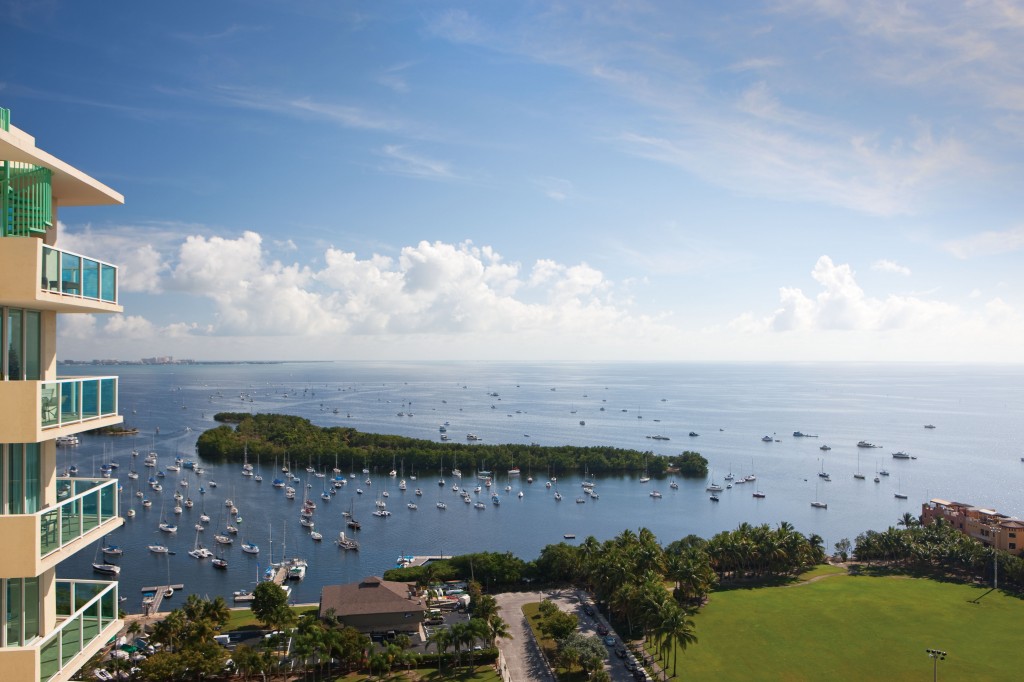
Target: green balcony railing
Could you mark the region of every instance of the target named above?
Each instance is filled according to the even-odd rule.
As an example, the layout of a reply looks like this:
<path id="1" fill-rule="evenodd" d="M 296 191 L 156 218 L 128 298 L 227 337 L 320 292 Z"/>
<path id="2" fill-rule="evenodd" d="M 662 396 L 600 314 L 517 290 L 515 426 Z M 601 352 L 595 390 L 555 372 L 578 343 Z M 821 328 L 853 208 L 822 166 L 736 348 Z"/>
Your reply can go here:
<path id="1" fill-rule="evenodd" d="M 57 478 L 58 504 L 38 512 L 40 533 L 40 556 L 44 557 L 58 550 L 106 522 L 119 516 L 118 492 L 118 479 Z"/>
<path id="2" fill-rule="evenodd" d="M 118 293 L 117 267 L 104 262 L 44 245 L 42 256 L 42 275 L 41 288 L 46 291 L 59 293 L 65 295 L 113 303 L 117 303 Z"/>
<path id="3" fill-rule="evenodd" d="M 46 682 L 54 677 L 78 655 L 103 634 L 105 628 L 118 618 L 118 582 L 80 580 L 56 580 L 56 596 L 57 618 L 62 621 L 58 626 L 44 641 L 40 648 L 40 682 Z"/>
<path id="4" fill-rule="evenodd" d="M 21 162 L 3 161 L 0 165 L 0 236 L 28 236 L 44 233 L 53 226 L 52 203 L 52 172 L 47 168 Z"/>
<path id="5" fill-rule="evenodd" d="M 44 429 L 84 422 L 102 417 L 115 416 L 117 413 L 118 377 L 82 377 L 61 379 L 41 383 L 41 424 Z"/>

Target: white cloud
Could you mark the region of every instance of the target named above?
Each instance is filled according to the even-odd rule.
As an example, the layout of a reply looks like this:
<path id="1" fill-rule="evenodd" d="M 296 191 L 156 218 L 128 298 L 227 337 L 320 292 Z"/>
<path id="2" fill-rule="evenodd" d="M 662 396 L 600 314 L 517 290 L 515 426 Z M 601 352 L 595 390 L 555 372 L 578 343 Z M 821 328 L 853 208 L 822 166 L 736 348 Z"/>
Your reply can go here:
<path id="1" fill-rule="evenodd" d="M 387 145 L 382 148 L 382 153 L 389 161 L 381 167 L 383 171 L 409 176 L 428 179 L 452 179 L 456 177 L 448 162 L 431 159 L 407 151 L 403 145 Z"/>
<path id="2" fill-rule="evenodd" d="M 95 233 L 89 225 L 78 231 L 70 231 L 61 223 L 58 228 L 57 247 L 81 254 L 87 254 L 118 266 L 118 290 L 123 293 L 137 292 L 156 293 L 161 291 L 161 277 L 169 269 L 157 246 L 165 247 L 171 239 L 180 239 L 180 234 L 173 234 L 166 231 L 149 229 L 138 226 L 112 227 Z"/>
<path id="3" fill-rule="evenodd" d="M 947 241 L 942 245 L 943 249 L 959 259 L 964 260 L 979 256 L 988 256 L 1014 252 L 1024 248 L 1024 226 L 1002 231 L 987 231 L 959 239 Z"/>
<path id="4" fill-rule="evenodd" d="M 881 259 L 872 264 L 871 269 L 876 271 L 902 275 L 905 276 L 910 276 L 911 272 L 908 267 L 900 265 L 894 261 L 886 259 Z"/>
<path id="5" fill-rule="evenodd" d="M 846 264 L 837 265 L 827 255 L 819 258 L 811 274 L 813 278 L 821 287 L 821 291 L 813 297 L 806 295 L 800 288 L 784 287 L 780 289 L 780 308 L 767 317 L 759 320 L 748 315 L 734 320 L 735 328 L 750 331 L 760 328 L 775 331 L 814 330 L 877 331 L 896 329 L 941 329 L 942 325 L 955 325 L 964 313 L 955 306 L 944 302 L 930 301 L 911 296 L 888 295 L 884 298 L 873 298 L 867 295 L 858 284 L 853 270 Z"/>

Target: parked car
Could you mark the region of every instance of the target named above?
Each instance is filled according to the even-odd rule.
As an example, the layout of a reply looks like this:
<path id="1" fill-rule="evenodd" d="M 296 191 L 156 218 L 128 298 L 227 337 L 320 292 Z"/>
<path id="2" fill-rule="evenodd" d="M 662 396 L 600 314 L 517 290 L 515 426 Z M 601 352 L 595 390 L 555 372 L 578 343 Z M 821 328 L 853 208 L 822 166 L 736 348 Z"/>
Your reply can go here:
<path id="1" fill-rule="evenodd" d="M 608 646 L 613 646 L 616 644 L 616 640 L 615 636 L 609 634 L 604 637 L 604 644 Z"/>
<path id="2" fill-rule="evenodd" d="M 627 650 L 621 645 L 615 649 L 615 654 L 620 658 L 625 658 L 627 654 Z"/>
<path id="3" fill-rule="evenodd" d="M 609 629 L 603 624 L 599 624 L 597 627 L 597 631 L 599 635 L 604 636 L 609 634 Z"/>

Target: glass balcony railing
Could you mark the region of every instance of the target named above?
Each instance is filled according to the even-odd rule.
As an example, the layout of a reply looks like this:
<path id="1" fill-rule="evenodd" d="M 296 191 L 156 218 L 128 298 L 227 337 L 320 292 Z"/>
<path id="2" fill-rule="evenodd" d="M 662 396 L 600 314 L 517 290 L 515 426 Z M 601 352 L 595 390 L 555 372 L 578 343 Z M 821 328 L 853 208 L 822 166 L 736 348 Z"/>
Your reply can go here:
<path id="1" fill-rule="evenodd" d="M 57 478 L 58 504 L 34 514 L 39 518 L 40 540 L 40 556 L 44 557 L 58 550 L 106 522 L 119 516 L 119 508 L 117 496 L 118 479 L 97 479 Z"/>
<path id="2" fill-rule="evenodd" d="M 46 291 L 87 299 L 102 301 L 116 304 L 118 296 L 117 267 L 106 263 L 70 252 L 44 246 L 42 253 L 42 275 L 41 288 Z"/>
<path id="3" fill-rule="evenodd" d="M 66 378 L 41 383 L 41 424 L 43 429 L 52 428 L 83 422 L 102 417 L 117 416 L 118 377 L 83 377 L 81 378 Z"/>
<path id="4" fill-rule="evenodd" d="M 118 582 L 79 580 L 57 580 L 55 584 L 58 626 L 44 641 L 40 648 L 40 682 L 46 682 L 54 677 L 80 653 L 104 634 L 105 628 L 118 619 Z"/>

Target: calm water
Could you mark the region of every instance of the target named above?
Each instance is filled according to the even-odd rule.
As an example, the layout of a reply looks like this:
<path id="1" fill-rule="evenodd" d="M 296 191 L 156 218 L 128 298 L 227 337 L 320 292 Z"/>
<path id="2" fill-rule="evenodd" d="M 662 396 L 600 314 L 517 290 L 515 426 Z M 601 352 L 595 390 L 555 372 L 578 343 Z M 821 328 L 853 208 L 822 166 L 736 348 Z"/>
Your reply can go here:
<path id="1" fill-rule="evenodd" d="M 294 585 L 297 602 L 317 601 L 322 585 L 350 581 L 394 567 L 398 555 L 509 551 L 528 559 L 567 533 L 606 539 L 626 528 L 649 527 L 664 544 L 693 532 L 706 537 L 739 524 L 790 521 L 800 532 L 821 534 L 829 548 L 840 538 L 887 527 L 931 497 L 968 501 L 1022 517 L 1024 430 L 1021 367 L 856 365 L 686 365 L 352 364 L 295 363 L 276 365 L 118 367 L 122 414 L 142 432 L 137 438 L 85 437 L 81 446 L 58 452 L 59 468 L 75 463 L 89 476 L 111 457 L 121 465 L 124 510 L 133 505 L 138 513 L 111 540 L 125 548 L 121 581 L 126 610 L 139 611 L 141 586 L 184 582 L 187 592 L 225 596 L 250 585 L 272 556 L 299 555 L 311 562 L 307 579 Z M 463 443 L 469 431 L 486 443 L 535 442 L 545 445 L 608 445 L 672 454 L 691 448 L 708 458 L 715 480 L 754 473 L 758 480 L 722 492 L 720 503 L 710 503 L 704 481 L 682 481 L 676 491 L 664 479 L 642 484 L 632 477 L 598 479 L 599 500 L 575 505 L 582 473 L 559 473 L 560 503 L 542 486 L 546 472 L 532 472 L 537 482 L 497 480 L 502 504 L 478 511 L 451 491 L 452 475 L 440 489 L 437 471 L 418 472 L 405 493 L 382 471 L 368 487 L 361 472 L 328 503 L 317 498 L 316 526 L 325 540 L 315 544 L 299 522 L 299 504 L 269 484 L 277 474 L 273 462 L 259 462 L 264 483 L 240 476 L 240 467 L 208 464 L 202 482 L 189 475 L 195 507 L 182 513 L 175 537 L 157 531 L 162 509 L 169 518 L 179 475 L 169 471 L 161 494 L 145 490 L 155 505 L 143 510 L 126 476 L 132 448 L 160 453 L 160 469 L 177 455 L 192 456 L 199 432 L 214 425 L 212 414 L 225 410 L 288 413 L 307 417 L 321 426 L 344 425 L 366 431 L 439 439 L 438 426 L 448 420 L 451 440 Z M 230 567 L 222 572 L 185 554 L 196 542 L 195 524 L 203 507 L 214 520 L 199 539 L 216 550 L 213 534 L 224 525 L 226 497 L 233 498 L 243 518 L 236 544 L 224 550 Z M 359 553 L 341 551 L 332 542 L 344 525 L 341 512 L 353 507 L 362 524 Z M 92 552 L 83 552 L 63 566 L 61 575 L 91 577 Z M 391 518 L 372 517 L 375 497 L 386 489 Z M 150 543 L 166 543 L 177 555 L 160 557 L 145 550 Z M 238 544 L 247 540 L 261 545 L 259 557 L 243 554 Z M 469 487 L 478 462 L 458 462 Z M 904 450 L 918 459 L 893 460 L 890 453 Z M 875 450 L 855 447 L 860 439 L 884 446 Z M 810 508 L 816 497 L 828 504 L 828 510 Z M 138 460 L 142 483 L 152 472 Z M 877 467 L 892 474 L 872 482 Z M 324 480 L 309 478 L 318 496 Z M 831 474 L 832 483 L 820 482 L 822 468 Z M 337 462 L 346 476 L 354 463 Z M 74 366 L 69 374 L 99 371 Z M 793 438 L 796 429 L 818 438 Z M 449 505 L 445 512 L 434 507 L 439 498 Z M 669 442 L 647 439 L 654 434 L 669 436 Z M 664 493 L 662 500 L 649 497 L 652 488 Z M 335 461 L 322 461 L 329 474 Z M 866 480 L 853 479 L 859 467 Z M 767 495 L 754 500 L 755 488 Z"/>

